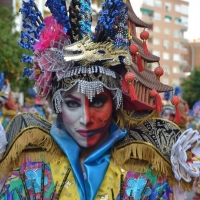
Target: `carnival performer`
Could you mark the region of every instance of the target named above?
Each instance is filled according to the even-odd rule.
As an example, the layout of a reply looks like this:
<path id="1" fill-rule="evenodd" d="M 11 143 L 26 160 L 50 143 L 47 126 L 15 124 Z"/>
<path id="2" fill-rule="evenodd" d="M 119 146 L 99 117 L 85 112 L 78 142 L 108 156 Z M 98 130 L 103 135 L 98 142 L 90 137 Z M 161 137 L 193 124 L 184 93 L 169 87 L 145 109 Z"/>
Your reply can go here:
<path id="1" fill-rule="evenodd" d="M 89 1 L 71 1 L 68 18 L 65 1 L 48 0 L 46 3 L 53 15 L 43 19 L 33 0 L 24 0 L 21 10 L 25 30 L 21 36 L 20 45 L 33 51 L 33 57 L 23 55 L 23 60 L 34 64 L 32 69 L 26 68 L 24 73 L 35 81 L 35 86 L 38 96 L 51 100 L 55 112 L 57 117 L 52 124 L 42 118 L 30 113 L 26 113 L 16 116 L 9 125 L 6 132 L 8 144 L 0 162 L 0 179 L 3 183 L 0 192 L 0 199 L 77 199 L 84 200 L 113 199 L 133 199 L 138 200 L 173 199 L 172 187 L 178 185 L 184 190 L 191 190 L 192 178 L 199 176 L 199 160 L 198 162 L 200 134 L 192 129 L 186 130 L 183 134 L 176 124 L 154 117 L 162 108 L 159 92 L 172 90 L 173 88 L 165 85 L 160 82 L 155 74 L 146 68 L 147 62 L 159 61 L 159 58 L 154 56 L 147 51 L 147 47 L 135 35 L 135 26 L 144 27 L 148 26 L 136 16 L 129 1 L 124 2 L 120 0 L 113 1 L 107 0 L 103 3 L 95 34 L 91 33 L 91 10 Z"/>

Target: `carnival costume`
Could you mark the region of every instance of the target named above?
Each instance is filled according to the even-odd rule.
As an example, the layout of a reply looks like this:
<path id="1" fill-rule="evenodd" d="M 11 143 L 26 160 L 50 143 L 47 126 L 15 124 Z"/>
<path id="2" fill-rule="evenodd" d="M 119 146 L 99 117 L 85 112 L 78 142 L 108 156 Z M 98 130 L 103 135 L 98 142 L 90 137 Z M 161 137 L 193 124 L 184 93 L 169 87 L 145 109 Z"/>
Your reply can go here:
<path id="1" fill-rule="evenodd" d="M 181 134 L 179 127 L 174 123 L 156 117 L 162 109 L 162 104 L 159 92 L 172 91 L 172 87 L 162 84 L 159 79 L 163 72 L 159 64 L 154 73 L 146 68 L 147 62 L 158 62 L 159 58 L 151 54 L 147 49 L 146 42 L 148 35 L 145 29 L 141 35 L 142 42 L 136 36 L 136 27 L 143 27 L 147 29 L 147 25 L 136 16 L 129 1 L 124 2 L 120 0 L 106 0 L 103 4 L 94 34 L 91 30 L 91 14 L 90 1 L 80 1 L 72 0 L 69 7 L 69 18 L 65 1 L 48 0 L 45 5 L 52 11 L 52 16 L 43 19 L 33 0 L 24 0 L 21 10 L 25 32 L 22 31 L 20 45 L 34 52 L 34 56 L 23 55 L 22 61 L 34 64 L 32 69 L 26 68 L 24 74 L 35 80 L 35 88 L 39 96 L 51 99 L 54 110 L 58 115 L 56 120 L 52 124 L 33 114 L 27 113 L 19 115 L 13 119 L 6 131 L 8 144 L 0 162 L 0 178 L 3 182 L 0 194 L 0 199 L 78 199 L 82 200 L 105 199 L 144 199 L 169 199 L 173 192 L 171 187 L 178 185 L 185 190 L 191 189 L 192 179 L 199 176 L 199 148 L 200 136 L 198 132 L 190 129 Z M 112 121 L 109 126 L 109 137 L 89 155 L 83 162 L 85 172 L 82 171 L 79 161 L 79 156 L 81 148 L 77 141 L 67 131 L 61 115 L 64 103 L 63 94 L 77 88 L 77 93 L 84 94 L 91 104 L 94 100 L 96 95 L 105 91 L 111 91 L 114 104 Z"/>

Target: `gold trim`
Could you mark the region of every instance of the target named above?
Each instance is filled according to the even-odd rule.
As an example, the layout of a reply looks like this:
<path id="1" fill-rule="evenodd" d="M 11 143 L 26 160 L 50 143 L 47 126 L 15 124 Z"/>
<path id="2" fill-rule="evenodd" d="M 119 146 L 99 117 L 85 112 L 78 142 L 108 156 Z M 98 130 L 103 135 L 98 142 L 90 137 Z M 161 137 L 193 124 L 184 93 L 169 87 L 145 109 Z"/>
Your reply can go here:
<path id="1" fill-rule="evenodd" d="M 41 127 L 37 126 L 29 126 L 26 128 L 22 129 L 22 131 L 21 131 L 17 134 L 15 138 L 12 142 L 9 147 L 3 155 L 2 159 L 0 161 L 1 164 L 2 162 L 6 157 L 9 153 L 11 149 L 16 141 L 25 131 L 30 130 L 35 128 L 40 130 L 44 132 L 50 136 L 50 135 L 47 130 Z"/>
<path id="2" fill-rule="evenodd" d="M 168 163 L 171 167 L 171 163 L 169 159 L 165 156 L 164 157 L 164 153 L 163 155 L 153 144 L 147 142 L 135 140 L 129 140 L 129 141 L 119 145 L 120 146 L 116 146 L 117 151 L 118 150 L 122 148 L 126 147 L 126 146 L 134 143 L 135 144 L 145 144 L 153 148 L 167 163 L 168 161 Z M 132 158 L 134 157 L 129 157 Z"/>

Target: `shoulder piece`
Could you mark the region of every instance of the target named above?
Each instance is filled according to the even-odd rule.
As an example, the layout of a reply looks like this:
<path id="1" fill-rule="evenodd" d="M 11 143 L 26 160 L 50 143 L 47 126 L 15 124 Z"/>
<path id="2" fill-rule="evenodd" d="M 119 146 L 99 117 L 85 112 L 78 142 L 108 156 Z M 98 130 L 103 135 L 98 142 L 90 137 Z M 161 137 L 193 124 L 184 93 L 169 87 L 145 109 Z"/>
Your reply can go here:
<path id="1" fill-rule="evenodd" d="M 44 130 L 44 131 L 48 133 L 51 127 L 51 125 L 49 122 L 42 118 L 37 115 L 30 113 L 24 113 L 18 115 L 14 118 L 11 121 L 8 126 L 6 130 L 8 144 L 7 148 L 9 148 L 13 141 L 18 135 L 20 132 L 24 130 L 24 129 L 37 127 Z"/>
<path id="2" fill-rule="evenodd" d="M 63 154 L 60 148 L 54 140 L 49 133 L 51 124 L 45 120 L 33 114 L 27 113 L 16 116 L 13 120 L 12 120 L 7 129 L 8 146 L 6 151 L 0 161 L 0 170 L 1 168 L 0 176 L 0 180 L 5 175 L 12 171 L 15 168 L 20 167 L 21 163 L 29 161 L 36 162 L 44 162 L 48 163 L 52 161 L 60 158 Z"/>
<path id="3" fill-rule="evenodd" d="M 170 187 L 178 183 L 174 176 L 170 160 L 171 150 L 173 145 L 181 134 L 181 130 L 177 125 L 170 121 L 159 118 L 153 118 L 142 122 L 142 123 L 135 127 L 130 128 L 130 130 L 126 137 L 124 141 L 116 145 L 112 153 L 112 157 L 113 157 L 116 163 L 122 166 L 127 170 L 133 170 L 142 173 L 146 172 L 150 165 L 152 169 L 156 173 L 160 175 L 164 175 L 169 181 Z M 181 180 L 181 187 L 185 190 L 191 189 L 191 183 L 187 183 Z"/>

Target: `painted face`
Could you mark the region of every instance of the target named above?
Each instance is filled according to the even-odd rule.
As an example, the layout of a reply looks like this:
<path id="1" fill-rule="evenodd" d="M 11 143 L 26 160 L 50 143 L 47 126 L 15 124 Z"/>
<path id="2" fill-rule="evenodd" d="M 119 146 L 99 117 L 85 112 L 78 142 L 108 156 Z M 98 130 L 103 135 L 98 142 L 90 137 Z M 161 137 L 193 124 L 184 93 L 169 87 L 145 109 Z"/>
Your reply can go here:
<path id="1" fill-rule="evenodd" d="M 173 115 L 172 110 L 168 109 L 164 109 L 162 113 L 161 112 L 161 117 L 165 119 L 167 119 L 171 121 L 175 120 L 174 119 L 174 113 Z"/>
<path id="2" fill-rule="evenodd" d="M 107 90 L 97 95 L 93 98 L 92 102 L 83 94 L 77 91 L 76 87 L 63 94 L 63 99 L 64 101 L 62 105 L 62 117 L 64 125 L 67 131 L 75 140 L 80 146 L 85 147 L 90 147 L 98 144 L 100 140 L 108 131 L 112 116 L 112 104 L 113 102 L 111 93 Z"/>

